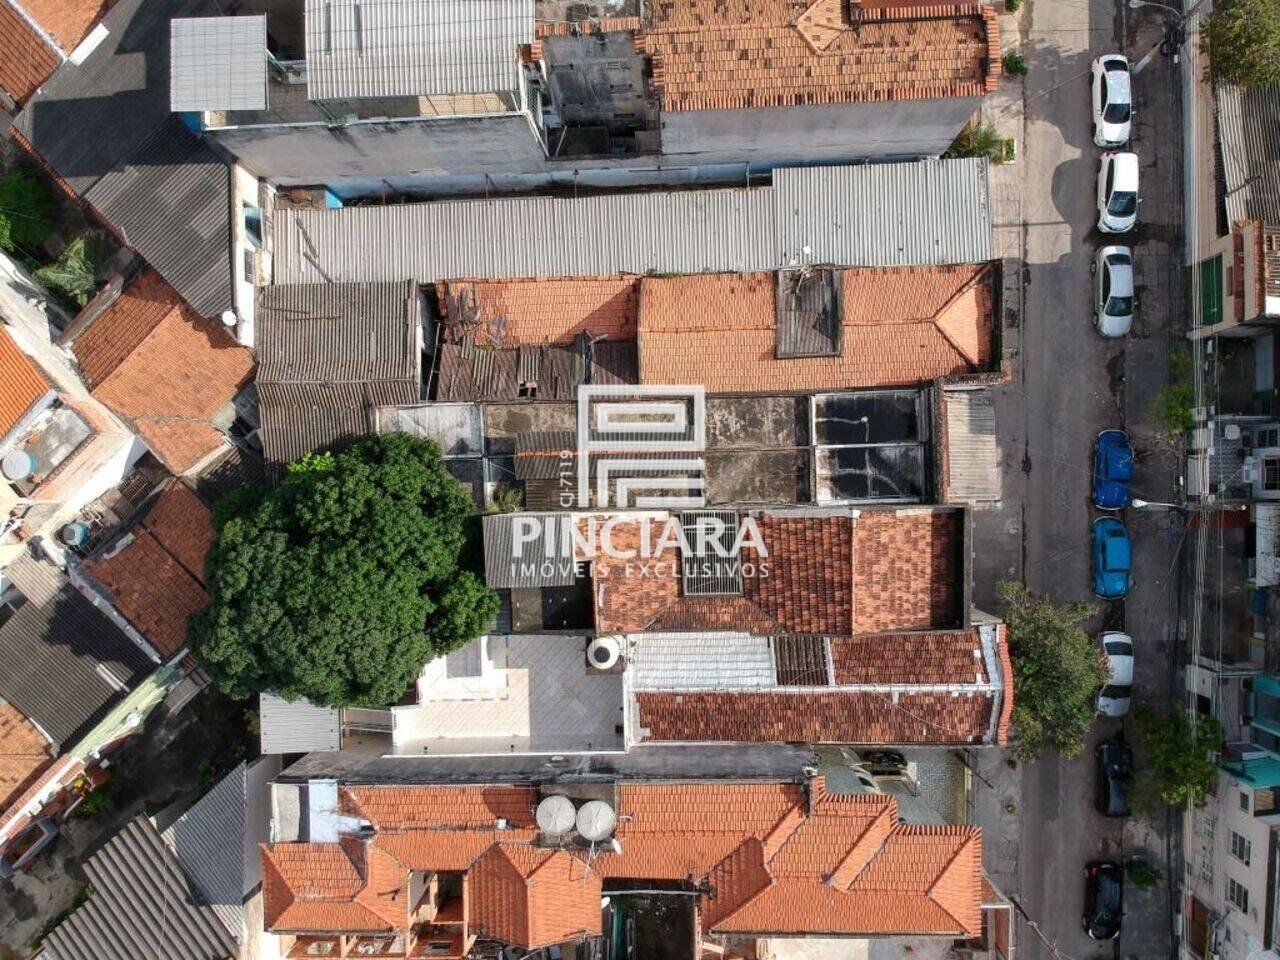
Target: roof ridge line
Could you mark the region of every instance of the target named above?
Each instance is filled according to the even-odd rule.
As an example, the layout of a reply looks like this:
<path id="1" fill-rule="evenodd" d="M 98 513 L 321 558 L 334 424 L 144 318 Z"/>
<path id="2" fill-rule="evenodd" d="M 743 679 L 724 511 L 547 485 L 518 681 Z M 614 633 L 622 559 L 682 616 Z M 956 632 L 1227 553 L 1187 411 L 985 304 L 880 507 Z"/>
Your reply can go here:
<path id="1" fill-rule="evenodd" d="M 967 926 L 940 897 L 935 896 L 935 890 L 944 879 L 948 879 L 952 871 L 956 868 L 959 858 L 970 849 L 973 844 L 981 840 L 981 829 L 968 824 L 968 829 L 964 830 L 964 841 L 958 844 L 952 855 L 926 890 L 926 896 L 956 922 L 959 928 L 969 930 Z M 953 826 L 960 827 L 965 825 L 944 824 L 931 826 Z M 982 865 L 979 859 L 979 872 L 981 875 Z"/>
<path id="2" fill-rule="evenodd" d="M 939 318 L 945 313 L 964 295 L 981 281 L 986 279 L 991 270 L 990 264 L 983 264 L 971 279 L 954 293 L 935 313 L 929 321 L 950 345 L 972 366 L 977 366 L 979 362 L 977 358 L 971 357 L 967 351 L 957 343 L 942 324 Z"/>

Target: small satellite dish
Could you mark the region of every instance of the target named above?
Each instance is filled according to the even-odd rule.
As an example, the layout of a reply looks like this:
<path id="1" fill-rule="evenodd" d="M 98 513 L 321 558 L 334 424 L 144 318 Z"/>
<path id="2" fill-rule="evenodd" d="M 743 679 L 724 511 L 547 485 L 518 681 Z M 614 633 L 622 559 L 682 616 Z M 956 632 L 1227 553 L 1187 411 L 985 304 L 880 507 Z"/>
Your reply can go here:
<path id="1" fill-rule="evenodd" d="M 542 799 L 537 806 L 535 816 L 539 829 L 545 833 L 558 836 L 565 834 L 573 830 L 576 820 L 576 811 L 571 800 L 565 796 L 551 795 Z"/>
<path id="2" fill-rule="evenodd" d="M 225 326 L 230 327 L 236 326 L 238 319 L 236 312 L 228 308 L 221 313 L 221 321 Z"/>
<path id="3" fill-rule="evenodd" d="M 622 845 L 618 839 L 615 837 L 610 840 L 610 847 L 615 854 L 621 855 L 623 851 Z"/>
<path id="4" fill-rule="evenodd" d="M 593 842 L 601 842 L 610 838 L 617 827 L 617 818 L 613 809 L 606 801 L 592 800 L 584 804 L 577 812 L 576 822 L 578 833 L 587 840 Z"/>

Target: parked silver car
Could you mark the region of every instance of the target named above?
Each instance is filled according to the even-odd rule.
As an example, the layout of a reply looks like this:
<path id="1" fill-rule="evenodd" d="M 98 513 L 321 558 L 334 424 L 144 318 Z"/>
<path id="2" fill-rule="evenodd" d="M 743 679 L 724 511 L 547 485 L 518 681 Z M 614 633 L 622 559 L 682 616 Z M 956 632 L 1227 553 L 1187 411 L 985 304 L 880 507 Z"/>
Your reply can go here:
<path id="1" fill-rule="evenodd" d="M 1135 313 L 1135 293 L 1132 249 L 1127 246 L 1111 245 L 1099 249 L 1092 266 L 1094 277 L 1094 322 L 1099 332 L 1105 337 L 1125 337 L 1130 331 Z"/>

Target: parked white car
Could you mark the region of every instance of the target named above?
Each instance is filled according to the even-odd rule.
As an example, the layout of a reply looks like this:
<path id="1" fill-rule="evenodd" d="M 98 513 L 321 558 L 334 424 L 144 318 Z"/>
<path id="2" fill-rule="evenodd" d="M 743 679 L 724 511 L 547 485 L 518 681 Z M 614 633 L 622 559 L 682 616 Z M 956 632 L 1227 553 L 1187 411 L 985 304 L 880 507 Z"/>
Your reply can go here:
<path id="1" fill-rule="evenodd" d="M 1102 155 L 1097 186 L 1098 225 L 1101 232 L 1114 234 L 1127 232 L 1135 227 L 1137 216 L 1139 176 L 1138 156 L 1131 152 L 1109 152 Z"/>
<path id="2" fill-rule="evenodd" d="M 1097 700 L 1097 714 L 1116 718 L 1129 713 L 1134 673 L 1134 650 L 1131 636 L 1121 632 L 1111 631 L 1102 633 L 1100 641 L 1110 674 L 1109 680 L 1099 693 Z"/>
<path id="3" fill-rule="evenodd" d="M 1135 310 L 1135 293 L 1132 249 L 1128 246 L 1110 245 L 1099 250 L 1092 265 L 1094 276 L 1094 322 L 1100 333 L 1107 337 L 1125 337 L 1131 329 Z"/>
<path id="4" fill-rule="evenodd" d="M 1132 102 L 1132 87 L 1129 61 L 1123 56 L 1118 54 L 1107 54 L 1093 60 L 1091 68 L 1092 104 L 1094 139 L 1096 145 L 1106 148 L 1122 147 L 1127 144 L 1131 136 Z"/>

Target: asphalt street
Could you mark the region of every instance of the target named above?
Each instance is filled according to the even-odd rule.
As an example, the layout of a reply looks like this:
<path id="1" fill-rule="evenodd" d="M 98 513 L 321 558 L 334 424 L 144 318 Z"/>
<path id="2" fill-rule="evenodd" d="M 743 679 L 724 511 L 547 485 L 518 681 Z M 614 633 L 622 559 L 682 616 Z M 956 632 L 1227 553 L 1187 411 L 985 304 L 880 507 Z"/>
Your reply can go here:
<path id="1" fill-rule="evenodd" d="M 1101 150 L 1092 143 L 1089 98 L 1089 62 L 1101 53 L 1123 51 L 1135 62 L 1161 37 L 1161 12 L 1124 10 L 1117 0 L 1030 0 L 1016 17 L 1002 16 L 1005 48 L 1022 51 L 1030 71 L 1023 82 L 1005 80 L 1001 93 L 983 112 L 1020 146 L 1015 165 L 993 169 L 994 208 L 1000 253 L 1022 266 L 1022 310 L 1006 312 L 1005 343 L 1014 378 L 997 392 L 997 424 L 1001 435 L 1003 498 L 999 508 L 975 512 L 975 602 L 996 611 L 996 582 L 1017 579 L 1059 600 L 1089 600 L 1098 609 L 1089 629 L 1125 629 L 1134 637 L 1137 661 L 1136 700 L 1164 708 L 1177 682 L 1177 558 L 1183 527 L 1179 513 L 1158 509 L 1126 511 L 1134 551 L 1135 585 L 1125 602 L 1103 603 L 1092 596 L 1090 550 L 1090 470 L 1093 439 L 1104 428 L 1123 427 L 1132 435 L 1140 460 L 1134 495 L 1150 500 L 1176 500 L 1177 465 L 1148 419 L 1152 400 L 1167 377 L 1168 351 L 1182 339 L 1180 160 L 1177 67 L 1160 55 L 1135 80 L 1136 118 L 1131 146 L 1141 163 L 1139 228 L 1121 240 L 1103 238 L 1096 229 L 1096 180 Z M 1087 752 L 1071 760 L 1048 755 L 1026 766 L 988 755 L 974 758 L 990 785 L 975 779 L 974 819 L 986 828 L 988 869 L 994 879 L 1025 911 L 1017 932 L 1020 958 L 1046 957 L 1168 957 L 1172 948 L 1172 902 L 1166 859 L 1170 821 L 1106 820 L 1092 809 L 1092 746 L 1115 732 L 1121 722 L 1095 720 Z M 1150 893 L 1127 889 L 1122 935 L 1118 943 L 1096 944 L 1082 933 L 1083 867 L 1091 859 L 1142 855 L 1166 871 L 1166 881 Z M 1133 335 L 1123 340 L 1105 340 L 1091 325 L 1092 257 L 1108 241 L 1133 245 L 1139 306 Z"/>

